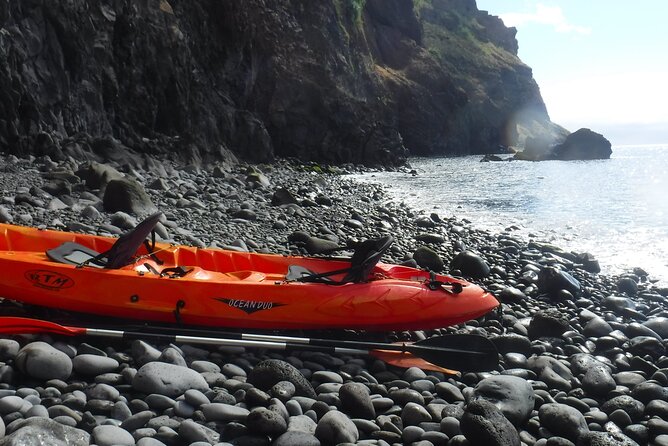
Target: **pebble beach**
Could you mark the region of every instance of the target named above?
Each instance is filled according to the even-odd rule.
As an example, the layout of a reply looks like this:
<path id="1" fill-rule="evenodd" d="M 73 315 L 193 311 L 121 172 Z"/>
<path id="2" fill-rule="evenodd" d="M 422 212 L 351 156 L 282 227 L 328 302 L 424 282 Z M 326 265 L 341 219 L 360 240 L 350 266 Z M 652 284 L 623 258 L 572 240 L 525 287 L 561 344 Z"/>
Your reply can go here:
<path id="1" fill-rule="evenodd" d="M 401 370 L 369 357 L 223 347 L 213 348 L 183 344 L 158 344 L 145 341 L 114 342 L 40 334 L 0 335 L 0 445 L 196 446 L 215 445 L 290 445 L 545 446 L 668 446 L 668 289 L 660 287 L 640 267 L 616 277 L 600 273 L 595 253 L 573 253 L 534 239 L 522 239 L 511 232 L 491 233 L 473 228 L 452 209 L 426 215 L 391 200 L 380 185 L 355 182 L 344 174 L 358 172 L 355 166 L 332 168 L 281 161 L 268 165 L 225 164 L 196 166 L 145 157 L 93 164 L 69 158 L 56 161 L 46 157 L 23 159 L 0 154 L 0 223 L 116 236 L 134 227 L 142 216 L 158 209 L 166 215 L 155 231 L 162 240 L 197 246 L 282 254 L 312 254 L 347 242 L 391 234 L 397 239 L 382 261 L 410 264 L 463 277 L 495 293 L 501 308 L 467 324 L 426 331 L 384 333 L 386 340 L 421 340 L 438 334 L 471 333 L 491 338 L 499 351 L 499 368 L 485 372 L 450 375 L 413 368 Z M 132 193 L 113 193 L 109 184 L 126 183 Z M 11 302 L 0 302 L 0 308 L 16 308 Z"/>

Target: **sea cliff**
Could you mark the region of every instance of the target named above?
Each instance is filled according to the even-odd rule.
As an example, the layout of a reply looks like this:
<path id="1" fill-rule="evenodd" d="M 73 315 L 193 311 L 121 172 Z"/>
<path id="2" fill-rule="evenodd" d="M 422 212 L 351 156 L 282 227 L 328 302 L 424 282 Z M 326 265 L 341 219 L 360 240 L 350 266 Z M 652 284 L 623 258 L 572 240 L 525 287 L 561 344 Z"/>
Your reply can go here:
<path id="1" fill-rule="evenodd" d="M 129 151 L 150 154 L 172 154 L 190 162 L 237 157 L 260 163 L 280 156 L 334 163 L 399 164 L 409 155 L 491 153 L 506 145 L 522 146 L 525 137 L 566 133 L 551 122 L 530 68 L 519 60 L 514 28 L 506 28 L 498 18 L 478 10 L 474 0 L 327 0 L 319 1 L 209 0 L 83 1 L 36 0 L 16 2 L 0 1 L 0 151 L 21 155 L 48 155 L 54 158 L 117 158 Z"/>

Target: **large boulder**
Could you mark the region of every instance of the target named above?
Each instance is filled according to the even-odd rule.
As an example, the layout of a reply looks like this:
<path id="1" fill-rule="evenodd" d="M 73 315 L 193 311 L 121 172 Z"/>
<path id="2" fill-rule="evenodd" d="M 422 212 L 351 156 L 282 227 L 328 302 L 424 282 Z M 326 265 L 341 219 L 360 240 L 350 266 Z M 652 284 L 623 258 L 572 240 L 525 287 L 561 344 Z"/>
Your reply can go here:
<path id="1" fill-rule="evenodd" d="M 152 213 L 158 210 L 153 203 L 141 184 L 131 179 L 127 179 L 123 178 L 110 181 L 107 185 L 103 198 L 103 203 L 105 211 L 110 212 L 115 212 L 120 211 L 135 214 L 135 215 Z"/>
<path id="2" fill-rule="evenodd" d="M 12 433 L 3 437 L 0 441 L 0 446 L 21 445 L 33 445 L 70 446 L 88 446 L 90 443 L 90 434 L 83 430 L 61 424 L 48 418 L 32 417 L 27 419 L 18 421 L 12 427 Z"/>
<path id="3" fill-rule="evenodd" d="M 560 160 L 580 160 L 609 159 L 612 153 L 611 147 L 611 143 L 603 136 L 586 128 L 582 128 L 567 136 L 562 143 L 557 145 L 552 151 L 552 158 Z"/>
<path id="4" fill-rule="evenodd" d="M 110 181 L 124 178 L 124 175 L 113 167 L 109 165 L 99 163 L 94 161 L 81 166 L 75 174 L 83 180 L 88 188 L 93 189 L 104 189 Z"/>
<path id="5" fill-rule="evenodd" d="M 606 138 L 601 135 L 586 128 L 582 128 L 577 131 L 559 139 L 555 140 L 549 137 L 535 137 L 527 138 L 525 142 L 525 147 L 523 151 L 516 153 L 514 158 L 520 160 L 538 161 L 549 160 L 582 160 L 609 159 L 612 153 L 611 144 Z"/>

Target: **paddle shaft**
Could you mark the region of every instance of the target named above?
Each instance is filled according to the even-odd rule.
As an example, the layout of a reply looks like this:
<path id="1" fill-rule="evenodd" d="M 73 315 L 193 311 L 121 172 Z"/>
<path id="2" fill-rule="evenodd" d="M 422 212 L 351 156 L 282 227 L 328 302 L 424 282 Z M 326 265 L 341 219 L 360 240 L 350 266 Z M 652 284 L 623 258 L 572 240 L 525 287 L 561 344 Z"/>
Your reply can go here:
<path id="1" fill-rule="evenodd" d="M 304 350 L 322 352 L 330 354 L 346 354 L 379 356 L 384 355 L 386 362 L 396 363 L 412 357 L 413 365 L 422 367 L 437 366 L 441 368 L 455 368 L 468 371 L 494 370 L 498 363 L 498 354 L 492 342 L 482 336 L 457 334 L 433 337 L 410 344 L 391 344 L 374 342 L 350 341 L 326 339 L 315 339 L 257 334 L 228 333 L 235 339 L 216 336 L 191 335 L 174 333 L 175 329 L 164 328 L 165 332 L 150 332 L 135 330 L 125 330 L 106 328 L 90 328 L 65 326 L 49 321 L 17 317 L 0 317 L 0 333 L 52 333 L 72 336 L 83 335 L 130 340 L 145 340 L 169 343 L 187 343 L 226 346 L 235 346 L 281 350 Z M 190 329 L 187 333 L 196 333 L 196 330 Z M 319 341 L 328 345 L 318 345 Z M 391 353 L 395 357 L 387 357 Z"/>
<path id="2" fill-rule="evenodd" d="M 485 357 L 489 355 L 489 351 L 464 350 L 460 348 L 451 348 L 441 345 L 435 346 L 421 345 L 421 342 L 431 342 L 427 340 L 414 343 L 399 343 L 395 344 L 389 343 L 358 341 L 285 336 L 248 333 L 220 332 L 212 330 L 183 329 L 179 328 L 147 326 L 146 328 L 154 332 L 173 333 L 177 331 L 181 333 L 189 333 L 194 336 L 205 335 L 213 337 L 223 336 L 234 339 L 254 341 L 259 341 L 305 345 L 322 347 L 337 348 L 341 351 L 344 347 L 350 350 L 366 351 L 371 350 L 384 350 L 417 353 L 429 351 L 445 354 L 455 354 L 479 357 Z M 472 335 L 464 335 L 452 334 L 437 337 L 445 343 L 459 339 L 471 339 Z M 141 334 L 141 329 L 136 331 Z"/>
<path id="3" fill-rule="evenodd" d="M 280 341 L 275 339 L 246 339 L 242 338 L 236 339 L 232 339 L 217 337 L 178 335 L 159 333 L 150 333 L 135 331 L 126 331 L 91 328 L 83 328 L 67 327 L 77 331 L 82 331 L 79 334 L 91 336 L 114 338 L 126 340 L 139 340 L 172 343 L 182 343 L 201 344 L 219 346 L 234 346 L 256 348 L 262 348 L 278 350 L 301 350 L 316 351 L 331 354 L 347 354 L 368 355 L 371 349 L 365 349 L 306 344 L 306 343 Z"/>

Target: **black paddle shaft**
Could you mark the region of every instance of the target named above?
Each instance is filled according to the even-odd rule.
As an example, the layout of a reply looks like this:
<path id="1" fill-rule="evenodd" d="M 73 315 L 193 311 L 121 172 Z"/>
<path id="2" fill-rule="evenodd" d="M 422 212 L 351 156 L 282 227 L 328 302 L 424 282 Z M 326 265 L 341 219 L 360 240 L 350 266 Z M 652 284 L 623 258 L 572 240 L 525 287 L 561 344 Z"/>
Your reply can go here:
<path id="1" fill-rule="evenodd" d="M 331 354 L 368 354 L 370 350 L 386 350 L 400 352 L 407 352 L 434 364 L 463 371 L 482 371 L 495 369 L 498 364 L 498 353 L 493 343 L 482 336 L 467 334 L 453 334 L 433 337 L 410 344 L 398 344 L 344 340 L 307 338 L 270 335 L 221 332 L 210 330 L 184 329 L 168 327 L 144 327 L 154 332 L 136 331 L 108 331 L 121 334 L 124 339 L 154 340 L 160 342 L 170 342 L 197 343 L 213 345 L 234 345 L 283 350 L 315 351 Z M 225 336 L 232 339 L 223 339 L 218 336 Z"/>
<path id="2" fill-rule="evenodd" d="M 86 335 L 92 336 L 109 337 L 127 340 L 138 340 L 167 343 L 181 343 L 200 344 L 222 346 L 236 346 L 262 348 L 278 350 L 290 350 L 313 351 L 321 352 L 331 354 L 360 354 L 364 355 L 369 354 L 369 349 L 352 348 L 331 346 L 315 345 L 300 343 L 280 341 L 264 339 L 245 339 L 240 337 L 234 339 L 215 337 L 196 336 L 161 333 L 152 333 L 137 331 L 127 331 L 104 329 L 86 328 Z"/>

